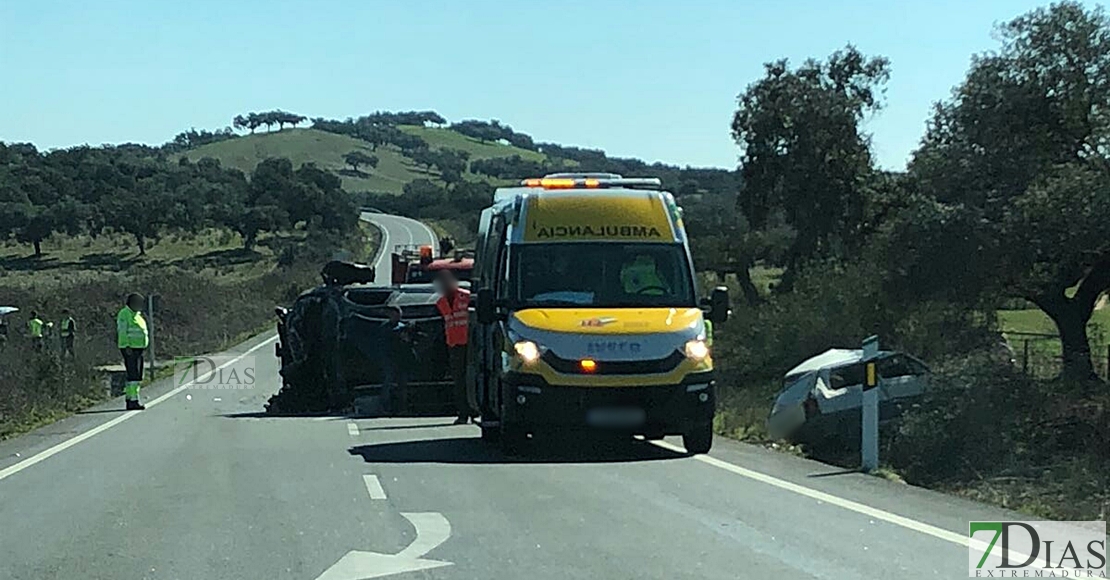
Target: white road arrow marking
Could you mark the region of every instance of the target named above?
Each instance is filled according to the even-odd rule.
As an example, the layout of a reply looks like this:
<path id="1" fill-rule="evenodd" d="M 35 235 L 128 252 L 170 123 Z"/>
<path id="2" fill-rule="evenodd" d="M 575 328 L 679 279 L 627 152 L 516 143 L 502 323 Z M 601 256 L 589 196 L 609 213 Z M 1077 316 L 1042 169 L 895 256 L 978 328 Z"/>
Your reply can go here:
<path id="1" fill-rule="evenodd" d="M 441 513 L 401 513 L 415 527 L 416 537 L 410 545 L 397 554 L 393 555 L 364 551 L 350 551 L 315 580 L 365 580 L 416 571 L 449 566 L 454 563 L 421 558 L 426 554 L 440 545 L 450 537 L 451 528 L 447 519 Z"/>

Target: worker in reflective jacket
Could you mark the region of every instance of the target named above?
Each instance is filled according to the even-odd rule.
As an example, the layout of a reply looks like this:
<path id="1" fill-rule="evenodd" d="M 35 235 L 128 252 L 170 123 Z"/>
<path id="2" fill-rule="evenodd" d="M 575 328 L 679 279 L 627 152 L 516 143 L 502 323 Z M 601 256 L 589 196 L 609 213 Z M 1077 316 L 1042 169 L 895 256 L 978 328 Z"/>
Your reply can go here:
<path id="1" fill-rule="evenodd" d="M 444 320 L 445 337 L 448 350 L 450 369 L 454 383 L 454 396 L 457 413 L 456 425 L 468 423 L 471 413 L 466 390 L 467 351 L 468 335 L 468 309 L 470 297 L 469 291 L 458 286 L 457 280 L 450 270 L 441 270 L 437 277 L 438 289 L 441 295 L 436 305 Z"/>
<path id="2" fill-rule="evenodd" d="M 45 324 L 36 311 L 31 310 L 31 318 L 27 321 L 28 335 L 31 341 L 32 347 L 37 351 L 42 351 L 44 340 L 44 332 Z"/>
<path id="3" fill-rule="evenodd" d="M 63 348 L 62 353 L 65 356 L 74 357 L 75 334 L 76 332 L 76 321 L 68 309 L 63 309 L 62 314 L 63 318 L 61 322 L 60 333 Z"/>
<path id="4" fill-rule="evenodd" d="M 132 293 L 127 297 L 125 306 L 120 310 L 117 316 L 117 332 L 118 346 L 123 356 L 126 375 L 125 397 L 127 410 L 142 410 L 146 408 L 138 400 L 143 371 L 143 358 L 144 350 L 149 346 L 149 336 L 147 324 L 141 313 L 143 298 L 140 294 Z"/>
<path id="5" fill-rule="evenodd" d="M 665 280 L 659 275 L 655 259 L 651 255 L 641 254 L 636 255 L 622 266 L 620 273 L 620 279 L 623 290 L 627 295 L 660 296 L 670 295 L 671 291 Z"/>

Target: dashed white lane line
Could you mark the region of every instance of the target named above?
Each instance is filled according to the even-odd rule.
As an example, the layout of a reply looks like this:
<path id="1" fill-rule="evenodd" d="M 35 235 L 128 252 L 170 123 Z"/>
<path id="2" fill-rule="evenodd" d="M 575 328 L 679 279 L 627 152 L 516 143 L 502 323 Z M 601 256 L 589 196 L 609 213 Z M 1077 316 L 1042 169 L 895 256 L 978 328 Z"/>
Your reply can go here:
<path id="1" fill-rule="evenodd" d="M 347 429 L 350 436 L 355 437 L 359 436 L 360 432 L 358 427 L 356 423 L 352 422 L 347 422 Z"/>
<path id="2" fill-rule="evenodd" d="M 383 500 L 388 498 L 377 476 L 372 474 L 363 475 L 363 479 L 370 498 L 376 500 Z"/>
<path id="3" fill-rule="evenodd" d="M 0 481 L 49 458 L 94 436 L 133 418 L 142 414 L 134 412 L 127 412 L 121 415 L 87 431 L 64 441 L 22 461 L 0 470 Z M 235 358 L 221 365 L 205 374 L 205 378 L 221 369 L 231 366 L 257 350 L 274 342 L 279 337 L 273 336 L 261 342 Z M 173 397 L 194 384 L 195 380 L 176 388 L 149 402 L 145 405 L 148 410 Z"/>
<path id="4" fill-rule="evenodd" d="M 750 479 L 864 515 L 965 547 L 970 544 L 981 550 L 986 550 L 986 544 L 947 530 L 886 511 L 826 493 L 732 464 L 708 455 L 694 455 L 693 459 Z M 663 441 L 651 441 L 652 445 L 680 453 L 686 452 L 682 447 Z"/>

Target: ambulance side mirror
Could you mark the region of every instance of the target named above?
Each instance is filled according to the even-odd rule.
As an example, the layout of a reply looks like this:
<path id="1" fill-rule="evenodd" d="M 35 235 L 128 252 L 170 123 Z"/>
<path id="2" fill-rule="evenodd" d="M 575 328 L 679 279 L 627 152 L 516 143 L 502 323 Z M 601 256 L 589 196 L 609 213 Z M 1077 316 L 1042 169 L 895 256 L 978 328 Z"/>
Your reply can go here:
<path id="1" fill-rule="evenodd" d="M 711 293 L 709 300 L 709 305 L 708 316 L 709 320 L 716 324 L 724 323 L 728 318 L 731 311 L 730 304 L 729 293 L 727 287 L 721 286 L 717 286 Z"/>
<path id="2" fill-rule="evenodd" d="M 496 307 L 492 290 L 488 288 L 482 288 L 477 291 L 476 296 L 476 315 L 478 323 L 486 325 L 496 322 Z"/>

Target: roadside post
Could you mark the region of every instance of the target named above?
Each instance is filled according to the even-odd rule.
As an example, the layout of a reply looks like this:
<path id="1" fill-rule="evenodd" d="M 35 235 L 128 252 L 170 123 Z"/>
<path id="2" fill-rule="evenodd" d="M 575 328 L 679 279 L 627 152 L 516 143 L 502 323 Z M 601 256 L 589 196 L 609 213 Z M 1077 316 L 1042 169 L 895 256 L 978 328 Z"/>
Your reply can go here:
<path id="1" fill-rule="evenodd" d="M 150 380 L 154 381 L 155 375 L 156 360 L 155 353 L 155 345 L 154 312 L 156 303 L 160 304 L 160 296 L 152 293 L 148 295 L 147 321 L 148 327 L 148 350 L 150 361 L 148 367 Z"/>
<path id="2" fill-rule="evenodd" d="M 879 348 L 878 336 L 873 335 L 865 339 L 862 344 L 863 360 L 865 367 L 865 375 L 862 390 L 861 423 L 861 469 L 865 472 L 871 472 L 878 467 L 879 384 L 880 380 L 877 367 Z"/>

